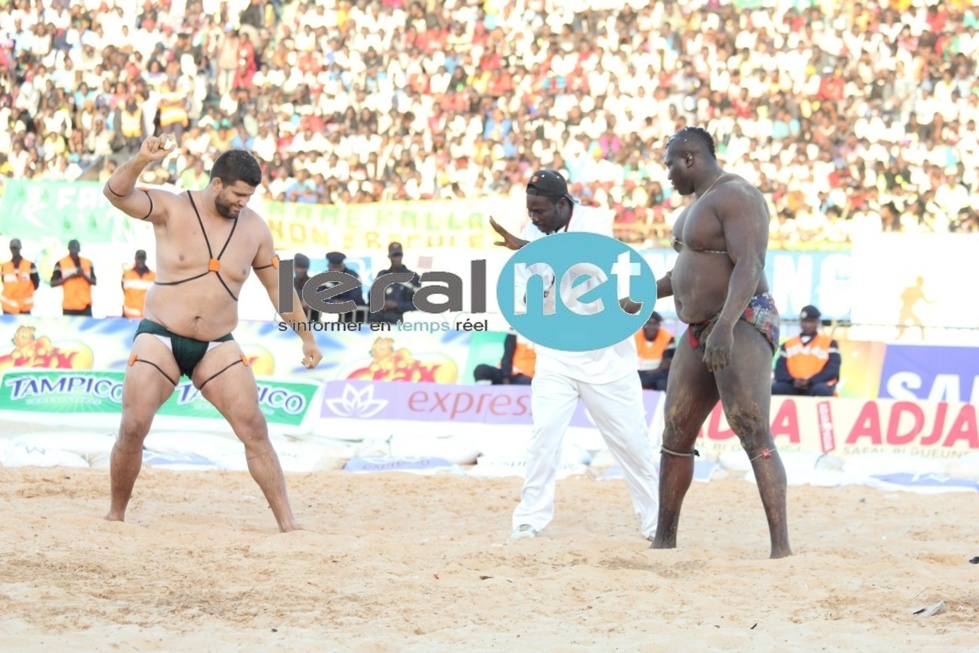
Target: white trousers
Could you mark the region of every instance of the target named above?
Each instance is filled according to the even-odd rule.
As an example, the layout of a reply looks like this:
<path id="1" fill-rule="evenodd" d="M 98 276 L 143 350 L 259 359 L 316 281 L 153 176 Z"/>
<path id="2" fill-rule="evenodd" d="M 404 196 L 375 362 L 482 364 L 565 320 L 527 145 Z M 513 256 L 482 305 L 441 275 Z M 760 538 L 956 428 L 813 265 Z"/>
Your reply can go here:
<path id="1" fill-rule="evenodd" d="M 553 520 L 557 469 L 561 458 L 562 442 L 580 397 L 596 424 L 616 462 L 620 465 L 635 511 L 640 516 L 642 536 L 648 538 L 655 534 L 658 517 L 658 475 L 653 462 L 645 417 L 641 383 L 636 372 L 613 383 L 591 384 L 555 374 L 541 372 L 533 378 L 532 387 L 533 432 L 520 502 L 513 515 L 513 529 L 526 523 L 539 532 Z"/>

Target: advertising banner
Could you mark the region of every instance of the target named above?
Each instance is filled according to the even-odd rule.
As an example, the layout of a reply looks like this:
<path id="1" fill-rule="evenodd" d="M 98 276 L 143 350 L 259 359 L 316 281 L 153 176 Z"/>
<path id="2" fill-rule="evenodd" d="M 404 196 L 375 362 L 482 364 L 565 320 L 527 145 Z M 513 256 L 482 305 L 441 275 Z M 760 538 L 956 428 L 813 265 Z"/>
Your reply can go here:
<path id="1" fill-rule="evenodd" d="M 256 375 L 286 381 L 310 382 L 343 379 L 461 384 L 474 382 L 472 371 L 480 362 L 496 366 L 502 354 L 505 334 L 497 332 L 476 332 L 453 329 L 422 330 L 423 324 L 400 328 L 395 324 L 375 332 L 367 325 L 352 325 L 358 330 L 342 330 L 313 332 L 324 357 L 317 369 L 309 370 L 302 366 L 302 342 L 298 335 L 274 322 L 239 322 L 233 334 Z M 100 319 L 79 317 L 44 318 L 5 315 L 0 317 L 0 374 L 12 369 L 29 368 L 84 370 L 125 371 L 138 321 L 121 318 Z"/>
<path id="2" fill-rule="evenodd" d="M 883 234 L 855 238 L 852 246 L 854 294 L 859 298 L 853 305 L 853 322 L 886 327 L 886 334 L 877 338 L 890 342 L 897 341 L 913 344 L 933 342 L 931 330 L 940 328 L 979 329 L 979 302 L 963 301 L 963 280 L 979 278 L 979 234 L 965 233 L 943 234 Z"/>
<path id="3" fill-rule="evenodd" d="M 776 448 L 783 452 L 825 453 L 844 458 L 854 455 L 871 453 L 904 454 L 927 458 L 954 459 L 979 451 L 979 432 L 975 405 L 966 403 L 944 403 L 928 401 L 902 401 L 887 399 L 868 400 L 835 398 L 785 397 L 772 397 L 771 412 L 771 426 Z M 705 423 L 696 445 L 702 455 L 716 456 L 729 452 L 743 452 L 740 442 L 729 426 L 719 404 Z"/>
<path id="4" fill-rule="evenodd" d="M 63 416 L 63 424 L 69 424 L 83 414 L 121 416 L 124 372 L 66 370 L 32 370 L 6 370 L 0 382 L 0 413 L 39 413 L 50 417 Z M 313 403 L 320 385 L 311 383 L 286 382 L 270 379 L 259 379 L 257 383 L 260 407 L 270 426 L 301 427 Z M 202 420 L 225 421 L 218 411 L 200 395 L 190 382 L 184 380 L 160 409 L 158 416 Z"/>
<path id="5" fill-rule="evenodd" d="M 326 383 L 319 418 L 326 420 L 341 418 L 345 419 L 467 423 L 490 425 L 532 425 L 531 386 L 451 385 L 373 383 L 360 381 L 332 381 Z M 571 428 L 594 428 L 594 422 L 580 400 L 570 423 Z M 646 411 L 647 425 L 651 423 L 662 394 L 658 392 L 643 392 Z"/>
<path id="6" fill-rule="evenodd" d="M 66 246 L 68 241 L 74 238 L 85 244 L 132 244 L 153 240 L 153 225 L 130 218 L 112 206 L 102 193 L 103 185 L 97 182 L 38 181 L 22 179 L 7 179 L 0 201 L 0 232 L 13 237 L 36 242 L 54 241 Z"/>
<path id="7" fill-rule="evenodd" d="M 818 306 L 824 319 L 842 320 L 850 319 L 854 302 L 860 301 L 859 288 L 855 287 L 851 278 L 852 257 L 849 251 L 783 251 L 770 249 L 767 253 L 764 271 L 770 291 L 783 320 L 796 320 L 802 308 L 809 304 Z M 640 251 L 658 279 L 673 269 L 678 253 L 671 249 L 648 249 Z M 676 317 L 672 297 L 656 301 L 656 311 L 666 318 Z"/>
<path id="8" fill-rule="evenodd" d="M 904 400 L 925 400 L 937 402 L 965 402 L 979 405 L 979 349 L 966 347 L 888 345 L 880 377 L 880 397 Z"/>

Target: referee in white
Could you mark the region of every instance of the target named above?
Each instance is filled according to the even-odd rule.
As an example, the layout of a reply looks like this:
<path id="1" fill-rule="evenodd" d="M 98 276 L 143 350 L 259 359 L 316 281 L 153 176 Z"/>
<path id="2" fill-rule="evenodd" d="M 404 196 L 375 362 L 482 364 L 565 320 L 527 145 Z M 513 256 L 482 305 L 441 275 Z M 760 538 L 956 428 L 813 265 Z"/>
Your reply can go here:
<path id="1" fill-rule="evenodd" d="M 640 381 L 636 371 L 639 366 L 634 340 L 631 336 L 615 345 L 584 352 L 561 351 L 537 345 L 537 362 L 532 387 L 533 434 L 520 502 L 512 517 L 513 538 L 535 537 L 553 520 L 557 469 L 561 455 L 562 442 L 580 398 L 593 418 L 611 453 L 621 469 L 645 538 L 651 540 L 656 532 L 658 513 L 658 477 L 652 458 Z M 502 238 L 497 244 L 516 250 L 533 241 L 558 232 L 584 232 L 613 237 L 611 222 L 599 212 L 579 205 L 569 194 L 566 180 L 555 170 L 545 169 L 534 173 L 526 189 L 526 205 L 531 221 L 519 239 L 490 218 L 491 225 Z M 638 305 L 624 299 L 620 303 L 629 313 L 639 311 Z"/>

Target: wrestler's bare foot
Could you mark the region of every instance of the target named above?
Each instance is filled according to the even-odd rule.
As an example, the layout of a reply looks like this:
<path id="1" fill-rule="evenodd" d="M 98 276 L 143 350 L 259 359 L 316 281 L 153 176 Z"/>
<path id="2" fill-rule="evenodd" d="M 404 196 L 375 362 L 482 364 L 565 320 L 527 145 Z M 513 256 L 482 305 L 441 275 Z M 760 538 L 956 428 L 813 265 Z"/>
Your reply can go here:
<path id="1" fill-rule="evenodd" d="M 118 513 L 111 511 L 103 518 L 107 521 L 114 522 L 124 522 L 124 514 Z"/>
<path id="2" fill-rule="evenodd" d="M 778 559 L 792 556 L 792 552 L 787 544 L 783 546 L 773 547 L 771 552 L 770 559 Z"/>
<path id="3" fill-rule="evenodd" d="M 297 531 L 304 531 L 305 529 L 302 525 L 297 522 L 293 521 L 286 524 L 280 524 L 280 532 L 285 533 Z"/>

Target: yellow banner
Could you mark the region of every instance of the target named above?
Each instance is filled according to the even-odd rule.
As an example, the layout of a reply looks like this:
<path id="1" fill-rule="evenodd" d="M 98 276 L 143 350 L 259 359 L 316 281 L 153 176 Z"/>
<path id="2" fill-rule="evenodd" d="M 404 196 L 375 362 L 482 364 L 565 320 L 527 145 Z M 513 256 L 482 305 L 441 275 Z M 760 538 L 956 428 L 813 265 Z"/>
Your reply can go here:
<path id="1" fill-rule="evenodd" d="M 435 248 L 490 249 L 497 238 L 489 223 L 490 215 L 503 225 L 519 225 L 525 216 L 516 213 L 521 208 L 511 200 L 484 199 L 480 200 L 462 200 L 399 202 L 380 204 L 329 205 L 265 202 L 258 208 L 271 229 L 277 248 L 290 249 L 314 246 L 341 251 L 386 249 L 389 242 L 397 242 L 410 249 Z"/>

